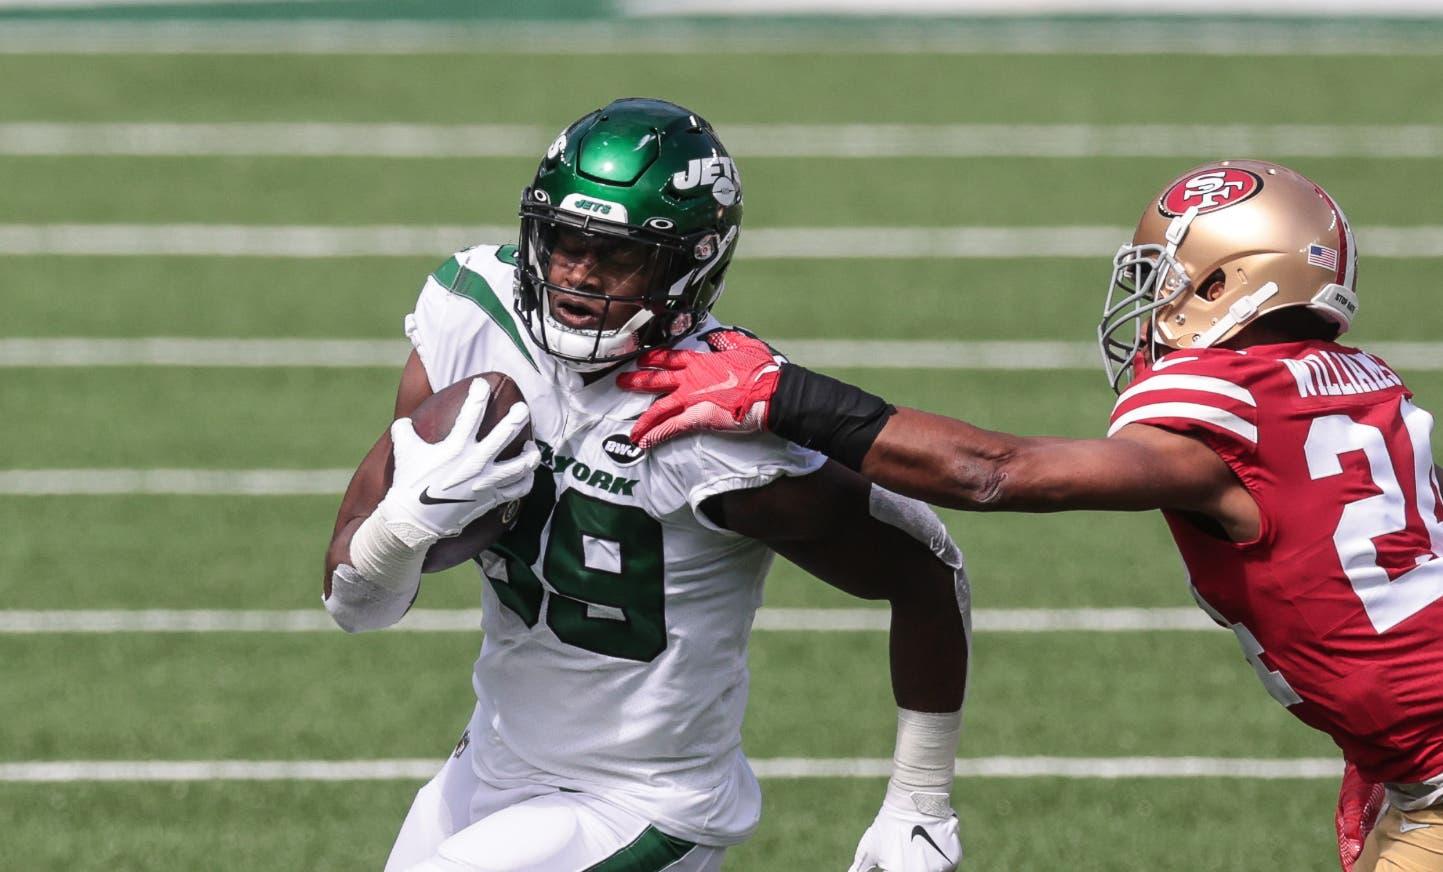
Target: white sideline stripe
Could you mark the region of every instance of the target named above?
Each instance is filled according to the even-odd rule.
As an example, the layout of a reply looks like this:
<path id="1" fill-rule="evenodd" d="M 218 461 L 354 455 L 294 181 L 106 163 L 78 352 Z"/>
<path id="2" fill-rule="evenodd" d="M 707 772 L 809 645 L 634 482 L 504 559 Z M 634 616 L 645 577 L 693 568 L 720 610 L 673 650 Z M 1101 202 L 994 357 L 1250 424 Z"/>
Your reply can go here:
<path id="1" fill-rule="evenodd" d="M 0 634 L 81 633 L 85 634 L 254 632 L 281 633 L 339 632 L 322 608 L 300 610 L 0 610 Z M 1219 629 L 1203 612 L 1193 608 L 1083 608 L 1075 609 L 979 609 L 973 613 L 974 629 L 979 632 L 1116 632 L 1203 631 Z M 891 615 L 888 609 L 767 608 L 759 609 L 753 629 L 764 632 L 878 632 L 888 630 Z M 413 609 L 390 632 L 479 632 L 482 612 L 472 609 Z"/>
<path id="2" fill-rule="evenodd" d="M 0 224 L 0 255 L 345 257 L 350 256 L 435 256 L 475 244 L 476 240 L 508 240 L 514 235 L 515 226 L 405 225 L 334 226 L 310 225 L 104 224 Z M 813 227 L 767 228 L 746 231 L 739 245 L 741 255 L 753 259 L 944 258 L 1014 258 L 1063 257 L 1111 258 L 1118 245 L 1132 237 L 1132 228 L 1108 226 L 1003 227 L 993 226 L 955 226 L 951 227 Z M 1371 258 L 1443 257 L 1443 225 L 1355 229 L 1361 249 Z"/>
<path id="3" fill-rule="evenodd" d="M 560 22 L 447 22 L 439 24 L 334 20 L 267 22 L 112 22 L 102 23 L 6 21 L 0 31 L 0 54 L 77 54 L 140 53 L 163 54 L 438 54 L 445 53 L 606 55 L 723 53 L 760 54 L 815 53 L 846 56 L 908 54 L 998 55 L 1002 54 L 1069 55 L 1186 54 L 1224 56 L 1435 55 L 1443 51 L 1443 42 L 1430 27 L 1368 26 L 1368 22 L 1248 21 L 1235 22 L 1180 19 L 1170 22 L 1009 21 L 974 24 L 932 21 L 879 23 L 843 28 L 772 22 L 690 24 L 677 22 L 621 21 L 571 24 Z"/>
<path id="4" fill-rule="evenodd" d="M 69 761 L 0 763 L 0 783 L 239 781 L 306 781 L 425 780 L 434 776 L 442 761 L 431 759 L 384 759 L 380 760 L 312 761 L 214 760 L 210 761 Z M 1001 756 L 957 759 L 956 774 L 963 778 L 1063 778 L 1086 779 L 1156 778 L 1335 779 L 1342 774 L 1342 761 L 1332 758 L 1269 759 L 1184 757 L 1111 757 L 1093 758 Z M 758 778 L 775 779 L 820 778 L 884 778 L 890 776 L 893 762 L 887 758 L 762 758 L 748 761 Z"/>
<path id="5" fill-rule="evenodd" d="M 1205 154 L 1198 143 L 1222 143 L 1224 151 L 1261 156 L 1432 158 L 1443 156 L 1443 125 L 1353 126 L 1325 125 L 1024 125 L 978 124 L 925 125 L 905 124 L 729 124 L 722 131 L 733 155 L 751 158 L 1010 157 L 1096 158 L 1101 157 L 1193 157 Z M 250 155 L 275 156 L 350 156 L 407 158 L 534 157 L 556 136 L 551 127 L 497 124 L 460 125 L 329 123 L 0 123 L 0 155 L 23 156 L 84 155 L 181 156 Z"/>
<path id="6" fill-rule="evenodd" d="M 254 496 L 337 495 L 344 492 L 354 470 L 345 469 L 295 470 L 273 469 L 221 470 L 155 468 L 151 469 L 68 469 L 0 470 L 0 495 L 25 496 L 54 495 L 221 495 Z"/>
<path id="7" fill-rule="evenodd" d="M 187 367 L 400 367 L 409 352 L 410 344 L 404 340 L 215 339 L 158 337 L 131 339 L 98 339 L 74 337 L 49 339 L 0 338 L 0 367 L 182 366 Z M 956 369 L 999 370 L 1100 370 L 1099 351 L 1094 343 L 1036 341 L 861 340 L 774 339 L 773 344 L 797 362 L 821 368 Z M 1443 371 L 1443 342 L 1381 342 L 1368 344 L 1368 349 L 1401 370 Z"/>

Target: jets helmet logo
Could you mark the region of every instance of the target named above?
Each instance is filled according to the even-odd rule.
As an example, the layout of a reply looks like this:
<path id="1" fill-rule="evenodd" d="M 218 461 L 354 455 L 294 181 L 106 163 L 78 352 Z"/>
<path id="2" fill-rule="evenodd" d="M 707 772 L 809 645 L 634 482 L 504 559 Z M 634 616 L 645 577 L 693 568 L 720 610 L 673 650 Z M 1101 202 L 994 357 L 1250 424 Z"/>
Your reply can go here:
<path id="1" fill-rule="evenodd" d="M 1199 214 L 1209 213 L 1245 201 L 1263 189 L 1263 181 L 1259 176 L 1249 171 L 1235 168 L 1221 168 L 1189 176 L 1176 183 L 1164 194 L 1159 203 L 1160 211 L 1169 216 L 1181 215 L 1191 207 L 1197 207 Z"/>
<path id="2" fill-rule="evenodd" d="M 551 160 L 556 158 L 565 149 L 567 142 L 566 132 L 564 130 L 550 145 L 546 153 L 546 159 Z"/>
<path id="3" fill-rule="evenodd" d="M 686 170 L 672 174 L 672 187 L 679 191 L 689 190 L 700 185 L 711 186 L 713 197 L 724 206 L 729 206 L 735 203 L 740 194 L 740 179 L 733 161 L 729 157 L 713 156 L 704 158 L 691 159 L 688 163 Z"/>

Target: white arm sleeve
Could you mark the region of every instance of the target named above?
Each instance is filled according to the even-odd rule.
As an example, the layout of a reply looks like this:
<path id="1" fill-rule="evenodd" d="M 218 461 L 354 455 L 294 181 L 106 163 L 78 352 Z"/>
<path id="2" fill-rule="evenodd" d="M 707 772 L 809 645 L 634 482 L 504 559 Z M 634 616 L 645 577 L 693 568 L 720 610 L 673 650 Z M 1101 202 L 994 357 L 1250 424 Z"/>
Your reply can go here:
<path id="1" fill-rule="evenodd" d="M 337 625 L 349 633 L 383 629 L 397 623 L 409 609 L 419 590 L 420 578 L 419 563 L 408 590 L 404 587 L 391 587 L 371 582 L 349 565 L 341 563 L 332 574 L 330 596 L 324 599 L 325 607 Z"/>
<path id="2" fill-rule="evenodd" d="M 869 511 L 873 518 L 901 530 L 927 547 L 938 559 L 954 570 L 955 593 L 967 637 L 970 665 L 970 652 L 972 621 L 970 585 L 962 552 L 952 539 L 941 519 L 925 504 L 873 484 L 869 498 Z"/>
<path id="3" fill-rule="evenodd" d="M 403 522 L 387 522 L 380 507 L 357 528 L 350 543 L 351 564 L 340 564 L 332 574 L 330 596 L 322 598 L 326 609 L 338 626 L 350 633 L 385 628 L 397 622 L 409 609 L 419 590 L 422 563 L 434 537 Z"/>
<path id="4" fill-rule="evenodd" d="M 893 762 L 893 775 L 888 787 L 886 803 L 936 817 L 952 815 L 949 798 L 954 773 L 956 748 L 961 728 L 961 711 L 946 713 L 927 713 L 898 709 L 898 730 Z M 924 503 L 892 492 L 873 484 L 869 499 L 869 512 L 875 519 L 901 530 L 928 548 L 937 558 L 954 571 L 954 592 L 962 619 L 968 654 L 968 673 L 971 665 L 971 638 L 970 587 L 962 554 L 938 516 Z"/>

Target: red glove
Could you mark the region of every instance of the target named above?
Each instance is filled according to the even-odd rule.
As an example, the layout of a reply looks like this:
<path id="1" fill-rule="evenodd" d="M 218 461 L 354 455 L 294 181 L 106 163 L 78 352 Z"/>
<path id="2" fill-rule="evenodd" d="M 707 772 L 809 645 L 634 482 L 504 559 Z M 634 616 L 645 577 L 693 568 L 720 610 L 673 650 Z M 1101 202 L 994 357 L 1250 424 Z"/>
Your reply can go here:
<path id="1" fill-rule="evenodd" d="M 1385 795 L 1383 785 L 1365 780 L 1350 761 L 1345 766 L 1335 817 L 1335 822 L 1338 838 L 1340 862 L 1343 872 L 1351 872 L 1362 850 L 1365 841 L 1378 819 L 1384 803 Z"/>
<path id="2" fill-rule="evenodd" d="M 766 343 L 737 331 L 716 331 L 703 337 L 714 352 L 708 353 L 656 348 L 643 354 L 637 363 L 645 369 L 619 374 L 617 384 L 624 389 L 662 394 L 638 420 L 631 431 L 632 442 L 646 449 L 674 436 L 703 429 L 724 432 L 745 433 L 765 431 L 769 407 L 780 376 L 780 360 Z"/>

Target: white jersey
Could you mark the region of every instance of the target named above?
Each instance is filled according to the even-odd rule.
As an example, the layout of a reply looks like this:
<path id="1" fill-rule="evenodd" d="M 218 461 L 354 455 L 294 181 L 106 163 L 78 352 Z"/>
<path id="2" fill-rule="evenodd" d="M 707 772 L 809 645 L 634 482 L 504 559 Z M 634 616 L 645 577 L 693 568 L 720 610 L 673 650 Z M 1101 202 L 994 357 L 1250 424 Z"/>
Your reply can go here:
<path id="1" fill-rule="evenodd" d="M 589 385 L 537 347 L 512 307 L 515 248 L 478 245 L 457 255 L 428 278 L 405 328 L 436 391 L 476 372 L 497 371 L 512 376 L 526 398 L 543 465 L 513 527 L 483 558 L 483 646 L 472 678 L 479 703 L 469 745 L 479 775 L 495 783 L 530 780 L 596 793 L 643 816 L 673 836 L 704 844 L 729 845 L 749 837 L 760 817 L 760 791 L 739 746 L 747 690 L 746 644 L 772 554 L 764 544 L 716 527 L 699 509 L 707 497 L 817 470 L 825 458 L 768 435 L 746 438 L 703 434 L 681 437 L 642 453 L 626 437 L 653 397 L 620 390 L 612 372 Z M 706 349 L 694 337 L 677 347 Z"/>

